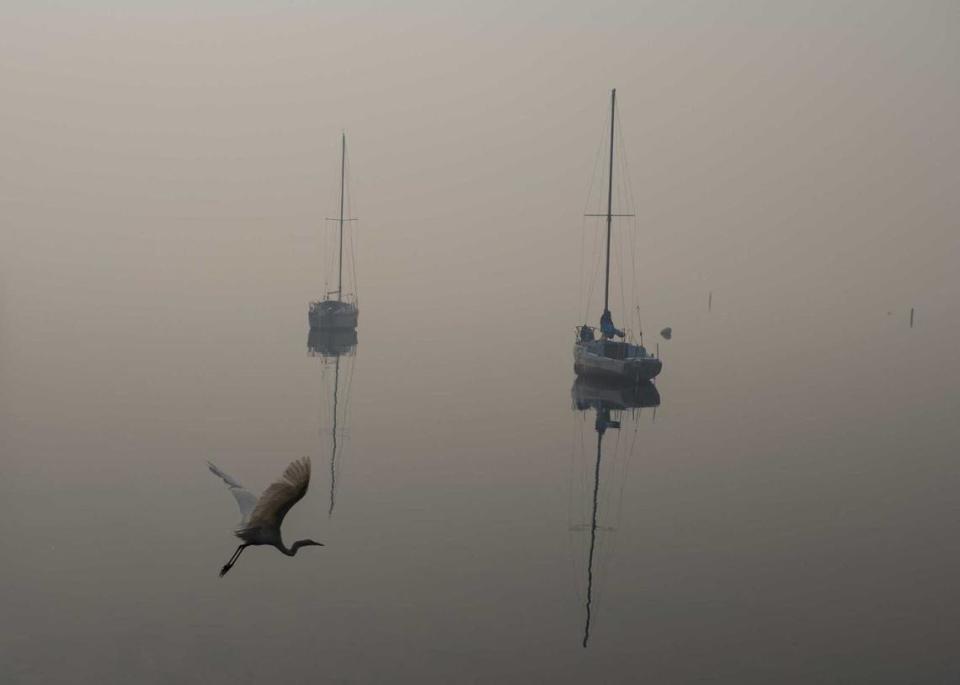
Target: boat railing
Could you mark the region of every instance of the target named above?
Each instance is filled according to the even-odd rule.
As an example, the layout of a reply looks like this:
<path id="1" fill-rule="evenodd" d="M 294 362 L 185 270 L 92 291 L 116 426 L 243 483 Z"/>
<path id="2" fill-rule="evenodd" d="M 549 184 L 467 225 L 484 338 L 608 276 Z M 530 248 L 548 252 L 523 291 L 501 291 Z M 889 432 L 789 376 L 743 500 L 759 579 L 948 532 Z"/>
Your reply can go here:
<path id="1" fill-rule="evenodd" d="M 339 301 L 346 304 L 357 305 L 357 299 L 354 294 L 347 294 L 338 299 Z M 337 291 L 333 290 L 326 293 L 322 302 L 337 301 L 330 297 L 332 295 L 336 295 Z"/>
<path id="2" fill-rule="evenodd" d="M 578 342 L 590 342 L 596 340 L 596 336 L 595 334 L 596 328 L 585 324 L 576 326 L 575 327 L 575 340 Z"/>

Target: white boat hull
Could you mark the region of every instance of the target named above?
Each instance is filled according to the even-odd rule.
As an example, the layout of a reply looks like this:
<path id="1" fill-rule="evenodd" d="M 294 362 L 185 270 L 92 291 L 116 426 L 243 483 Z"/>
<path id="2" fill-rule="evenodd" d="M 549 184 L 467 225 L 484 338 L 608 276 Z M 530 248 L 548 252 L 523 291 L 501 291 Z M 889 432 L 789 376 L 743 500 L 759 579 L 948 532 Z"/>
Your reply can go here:
<path id="1" fill-rule="evenodd" d="M 647 354 L 617 358 L 599 353 L 604 345 L 604 341 L 592 341 L 585 343 L 578 342 L 574 346 L 574 370 L 578 376 L 634 383 L 651 380 L 659 374 L 662 368 L 661 360 Z M 643 350 L 635 345 L 628 345 L 635 350 Z M 627 345 L 624 343 L 611 343 L 617 345 Z"/>

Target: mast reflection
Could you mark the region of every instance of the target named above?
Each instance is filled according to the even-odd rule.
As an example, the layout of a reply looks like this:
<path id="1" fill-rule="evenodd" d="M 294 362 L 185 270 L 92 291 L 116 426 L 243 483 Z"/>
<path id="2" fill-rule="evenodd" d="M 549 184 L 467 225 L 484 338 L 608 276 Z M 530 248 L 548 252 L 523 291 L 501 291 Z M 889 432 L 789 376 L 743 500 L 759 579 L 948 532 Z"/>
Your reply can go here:
<path id="1" fill-rule="evenodd" d="M 308 356 L 320 358 L 323 364 L 322 375 L 323 394 L 324 400 L 320 423 L 320 434 L 330 436 L 330 484 L 328 516 L 332 516 L 336 500 L 337 473 L 339 469 L 338 452 L 341 456 L 346 444 L 350 392 L 357 345 L 357 333 L 355 329 L 330 329 L 328 330 L 311 330 L 308 336 Z"/>
<path id="2" fill-rule="evenodd" d="M 585 608 L 585 619 L 582 646 L 586 648 L 589 640 L 593 605 L 594 575 L 594 564 L 597 551 L 598 531 L 614 530 L 600 525 L 599 519 L 601 464 L 604 454 L 603 441 L 608 430 L 620 431 L 623 423 L 632 424 L 633 434 L 622 447 L 619 438 L 615 442 L 612 450 L 608 449 L 608 459 L 617 457 L 620 451 L 624 460 L 629 459 L 636 444 L 635 438 L 641 409 L 660 406 L 660 396 L 655 386 L 648 382 L 626 385 L 616 385 L 604 384 L 578 377 L 571 390 L 574 412 L 586 412 L 591 410 L 595 411 L 594 430 L 596 434 L 596 443 L 592 474 L 592 493 L 589 525 L 577 526 L 573 530 L 589 530 L 590 535 L 587 559 L 587 586 Z M 581 444 L 586 445 L 586 441 L 581 439 Z"/>

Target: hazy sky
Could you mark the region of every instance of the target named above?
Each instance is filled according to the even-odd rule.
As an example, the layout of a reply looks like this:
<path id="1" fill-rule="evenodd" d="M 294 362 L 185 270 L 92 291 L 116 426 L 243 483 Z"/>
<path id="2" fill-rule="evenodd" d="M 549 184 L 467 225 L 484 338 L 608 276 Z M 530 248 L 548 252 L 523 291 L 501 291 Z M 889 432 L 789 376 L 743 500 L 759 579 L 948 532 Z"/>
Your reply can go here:
<path id="1" fill-rule="evenodd" d="M 5 299 L 41 307 L 33 280 L 76 288 L 88 281 L 139 278 L 189 282 L 189 274 L 165 272 L 169 251 L 201 254 L 210 238 L 203 269 L 223 270 L 225 279 L 250 277 L 250 263 L 285 262 L 282 272 L 308 296 L 318 288 L 315 231 L 335 209 L 338 135 L 348 131 L 359 225 L 360 273 L 368 296 L 422 292 L 428 284 L 452 283 L 461 303 L 482 311 L 515 294 L 530 303 L 561 286 L 575 300 L 583 208 L 611 88 L 617 86 L 642 240 L 643 290 L 701 299 L 707 289 L 830 305 L 838 300 L 887 310 L 921 303 L 928 313 L 950 310 L 957 284 L 960 153 L 960 7 L 954 2 L 870 2 L 822 4 L 749 2 L 667 3 L 209 3 L 6 2 L 0 24 L 0 203 Z"/>

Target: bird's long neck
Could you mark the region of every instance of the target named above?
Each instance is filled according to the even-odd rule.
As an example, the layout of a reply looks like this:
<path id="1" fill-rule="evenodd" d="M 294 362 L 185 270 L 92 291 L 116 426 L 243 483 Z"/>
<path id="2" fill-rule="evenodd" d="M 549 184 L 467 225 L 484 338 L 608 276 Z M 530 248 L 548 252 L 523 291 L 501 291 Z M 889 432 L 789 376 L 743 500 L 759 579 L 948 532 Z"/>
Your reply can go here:
<path id="1" fill-rule="evenodd" d="M 286 546 L 281 540 L 277 546 L 279 550 L 288 556 L 294 556 L 300 548 L 309 542 L 305 540 L 298 540 L 293 543 L 292 547 L 288 548 Z"/>

